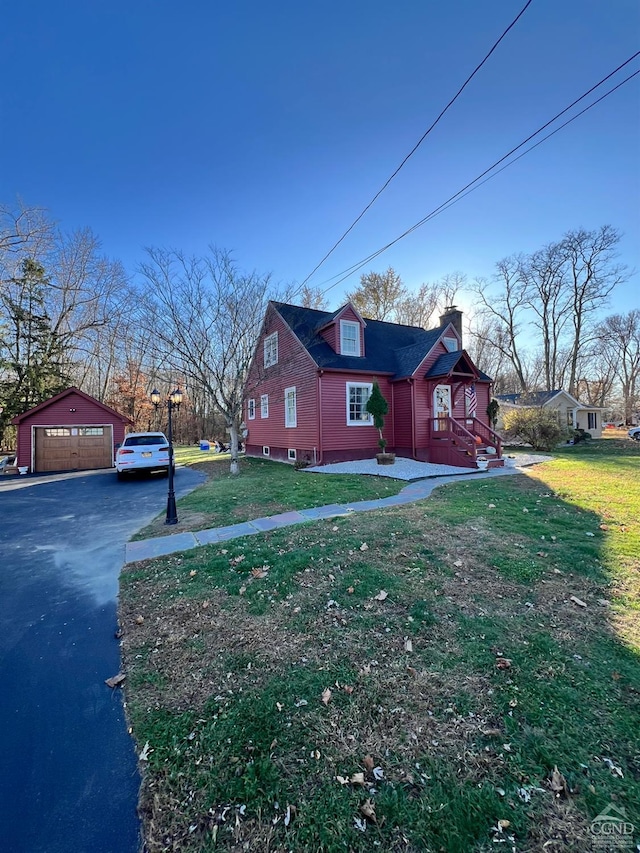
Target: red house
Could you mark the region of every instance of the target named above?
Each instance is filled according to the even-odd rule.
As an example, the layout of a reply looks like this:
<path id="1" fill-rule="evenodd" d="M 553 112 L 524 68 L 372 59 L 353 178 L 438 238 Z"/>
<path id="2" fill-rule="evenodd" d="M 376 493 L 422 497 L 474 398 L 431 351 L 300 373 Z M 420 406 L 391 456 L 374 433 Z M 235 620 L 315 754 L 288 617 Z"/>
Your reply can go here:
<path id="1" fill-rule="evenodd" d="M 316 464 L 373 457 L 378 451 L 378 433 L 365 407 L 375 379 L 390 408 L 383 427 L 388 452 L 423 461 L 475 468 L 485 457 L 489 466 L 502 465 L 500 437 L 491 429 L 486 411 L 490 398 L 491 379 L 479 370 L 462 347 L 462 314 L 452 306 L 440 319 L 440 327 L 429 330 L 362 318 L 349 302 L 333 314 L 272 301 L 268 308 L 250 369 L 245 394 L 246 454 Z"/>
<path id="2" fill-rule="evenodd" d="M 13 419 L 12 423 L 17 425 L 17 448 L 16 465 L 37 472 L 81 470 L 112 467 L 114 463 L 114 447 L 123 440 L 126 425 L 132 423 L 129 419 L 80 390 L 72 387 L 64 391 Z"/>

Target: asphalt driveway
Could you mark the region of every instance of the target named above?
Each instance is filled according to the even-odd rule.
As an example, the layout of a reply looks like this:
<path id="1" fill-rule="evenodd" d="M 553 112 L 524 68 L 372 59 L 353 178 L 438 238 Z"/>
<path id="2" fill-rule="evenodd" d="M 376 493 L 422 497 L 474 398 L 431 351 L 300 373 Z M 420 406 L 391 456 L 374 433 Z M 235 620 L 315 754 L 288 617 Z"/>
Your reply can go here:
<path id="1" fill-rule="evenodd" d="M 136 810 L 139 781 L 134 746 L 127 732 L 121 692 L 108 689 L 103 680 L 119 672 L 119 644 L 114 635 L 117 619 L 118 575 L 123 562 L 125 543 L 132 533 L 151 520 L 166 505 L 167 479 L 155 477 L 119 483 L 113 471 L 76 474 L 35 480 L 0 480 L 0 751 L 2 771 L 0 779 L 0 849 L 9 853 L 135 853 L 139 847 L 139 827 Z M 177 471 L 175 482 L 177 496 L 185 493 L 204 479 L 201 474 L 186 468 Z"/>

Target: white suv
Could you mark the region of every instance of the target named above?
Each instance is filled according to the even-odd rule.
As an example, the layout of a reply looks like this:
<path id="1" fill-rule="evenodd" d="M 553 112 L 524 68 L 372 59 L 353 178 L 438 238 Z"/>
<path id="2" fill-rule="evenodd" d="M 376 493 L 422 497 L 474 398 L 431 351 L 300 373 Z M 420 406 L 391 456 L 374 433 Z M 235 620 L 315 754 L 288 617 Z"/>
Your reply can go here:
<path id="1" fill-rule="evenodd" d="M 169 470 L 169 445 L 168 440 L 162 432 L 147 432 L 145 433 L 130 433 L 126 435 L 122 444 L 116 451 L 116 470 L 118 479 L 123 479 L 126 474 L 141 471 L 163 470 L 167 475 Z"/>
<path id="2" fill-rule="evenodd" d="M 638 441 L 640 441 L 640 427 L 632 427 L 628 432 L 628 436 Z"/>

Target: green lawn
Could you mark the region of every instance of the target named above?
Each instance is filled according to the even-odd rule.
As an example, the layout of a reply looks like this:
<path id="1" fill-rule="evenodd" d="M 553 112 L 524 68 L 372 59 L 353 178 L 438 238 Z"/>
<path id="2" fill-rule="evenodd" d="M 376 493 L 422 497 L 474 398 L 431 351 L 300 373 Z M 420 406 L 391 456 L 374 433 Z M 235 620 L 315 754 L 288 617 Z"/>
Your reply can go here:
<path id="1" fill-rule="evenodd" d="M 198 530 L 229 525 L 294 509 L 304 509 L 330 504 L 374 499 L 396 494 L 405 486 L 406 482 L 385 477 L 349 475 L 322 475 L 296 470 L 293 466 L 268 460 L 249 458 L 240 458 L 241 476 L 232 476 L 229 472 L 229 455 L 205 453 L 194 447 L 180 447 L 176 449 L 177 464 L 188 464 L 206 472 L 208 479 L 204 484 L 177 502 L 179 525 L 170 527 L 164 525 L 164 513 L 132 538 L 139 539 L 171 534 L 185 530 Z"/>
<path id="2" fill-rule="evenodd" d="M 594 846 L 590 822 L 611 803 L 636 825 L 633 844 L 640 842 L 640 613 L 640 446 L 629 441 L 603 440 L 560 450 L 556 460 L 519 475 L 449 484 L 418 504 L 286 529 L 124 568 L 121 586 L 121 616 L 128 710 L 140 751 L 147 746 L 141 804 L 148 851 L 392 851 L 464 853 L 504 850 L 557 852 L 620 849 Z"/>

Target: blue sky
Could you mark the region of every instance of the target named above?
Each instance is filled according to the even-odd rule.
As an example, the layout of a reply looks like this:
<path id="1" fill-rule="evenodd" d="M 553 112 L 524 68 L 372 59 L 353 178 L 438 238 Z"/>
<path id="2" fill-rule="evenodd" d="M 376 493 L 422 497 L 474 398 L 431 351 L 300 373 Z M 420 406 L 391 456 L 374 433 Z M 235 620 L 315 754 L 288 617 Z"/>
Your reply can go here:
<path id="1" fill-rule="evenodd" d="M 519 10 L 526 0 L 340 0 L 238 0 L 226 4 L 213 0 L 109 0 L 26 0 L 3 4 L 0 37 L 0 202 L 12 203 L 18 194 L 26 204 L 45 206 L 66 230 L 88 225 L 101 237 L 106 254 L 122 259 L 132 274 L 146 246 L 167 246 L 201 254 L 210 243 L 232 251 L 241 267 L 271 273 L 276 282 L 301 282 L 368 203 Z M 520 21 L 366 216 L 309 282 L 327 288 L 331 277 L 371 253 L 415 223 L 640 48 L 640 4 L 635 0 L 534 0 Z M 511 253 L 533 251 L 570 229 L 610 224 L 622 231 L 621 260 L 640 271 L 640 75 L 543 145 L 364 268 L 382 271 L 391 264 L 410 287 L 459 269 L 471 277 L 491 275 L 493 262 Z M 640 307 L 640 272 L 615 296 L 612 311 Z M 327 293 L 335 307 L 359 279 L 359 273 Z M 625 72 L 640 69 L 640 57 Z"/>

